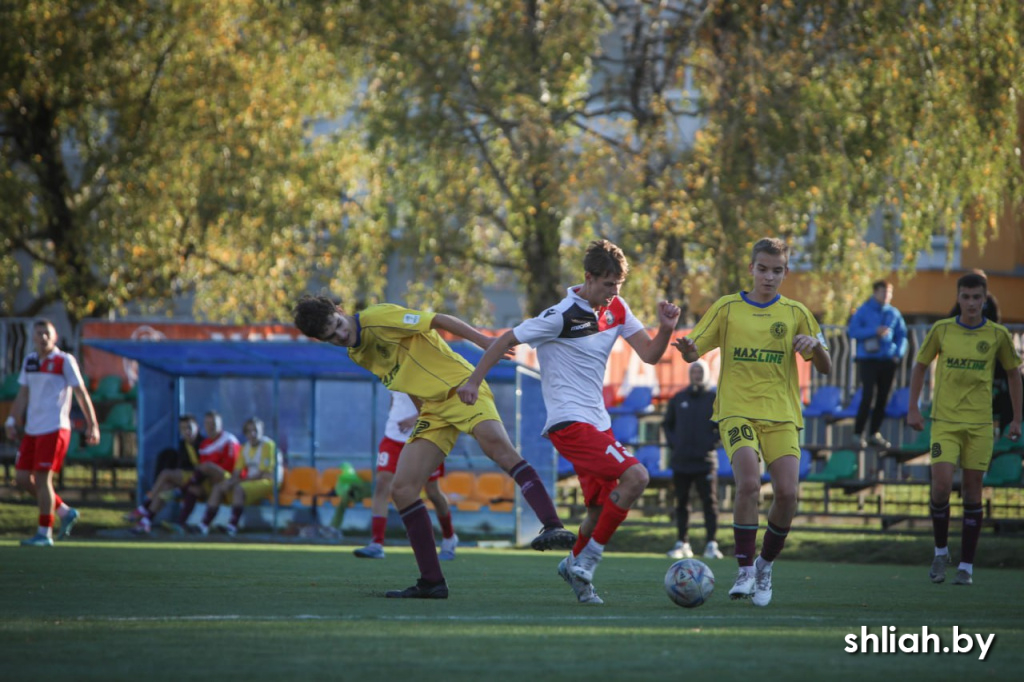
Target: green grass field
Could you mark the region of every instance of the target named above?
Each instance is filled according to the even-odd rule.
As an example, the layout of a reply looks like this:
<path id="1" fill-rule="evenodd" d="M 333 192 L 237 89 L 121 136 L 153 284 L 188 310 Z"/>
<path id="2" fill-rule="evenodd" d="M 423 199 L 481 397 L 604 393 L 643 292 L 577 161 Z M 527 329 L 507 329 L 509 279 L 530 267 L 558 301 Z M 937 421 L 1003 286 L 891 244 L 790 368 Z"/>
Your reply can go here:
<path id="1" fill-rule="evenodd" d="M 555 572 L 560 554 L 460 548 L 457 560 L 445 565 L 452 594 L 448 601 L 385 600 L 384 590 L 408 586 L 416 575 L 409 548 L 390 548 L 386 561 L 356 560 L 350 546 L 208 542 L 184 543 L 71 540 L 52 549 L 20 548 L 15 538 L 0 539 L 0 573 L 4 587 L 0 613 L 0 676 L 4 681 L 217 679 L 222 680 L 550 680 L 715 679 L 854 680 L 1018 679 L 1024 666 L 1023 588 L 1019 569 L 978 569 L 975 586 L 932 585 L 927 578 L 927 565 L 841 564 L 781 559 L 775 566 L 775 601 L 763 610 L 725 597 L 735 575 L 734 560 L 707 561 L 718 577 L 718 589 L 706 605 L 691 611 L 674 606 L 664 594 L 661 581 L 670 561 L 660 554 L 608 553 L 595 580 L 605 606 L 581 606 Z M 977 641 L 966 654 L 844 653 L 846 635 L 859 634 L 862 626 L 879 635 L 883 626 L 896 626 L 896 635 L 919 634 L 924 625 L 940 637 L 942 646 L 952 646 L 954 625 L 969 634 L 996 635 L 985 660 L 979 660 Z"/>

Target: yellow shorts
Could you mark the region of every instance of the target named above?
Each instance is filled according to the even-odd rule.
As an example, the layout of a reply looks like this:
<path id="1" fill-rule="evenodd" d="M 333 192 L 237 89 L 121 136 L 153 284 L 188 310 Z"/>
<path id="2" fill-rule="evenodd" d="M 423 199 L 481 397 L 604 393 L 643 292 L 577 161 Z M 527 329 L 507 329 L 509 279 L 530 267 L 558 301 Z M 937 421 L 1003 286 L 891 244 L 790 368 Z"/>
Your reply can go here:
<path id="1" fill-rule="evenodd" d="M 943 462 L 955 465 L 959 464 L 965 470 L 987 471 L 991 460 L 994 442 L 993 426 L 989 424 L 964 424 L 949 422 L 933 421 L 931 427 L 931 464 Z"/>
<path id="2" fill-rule="evenodd" d="M 238 484 L 244 492 L 244 505 L 252 505 L 262 501 L 272 499 L 274 487 L 272 479 L 256 479 L 254 480 L 242 480 Z"/>
<path id="3" fill-rule="evenodd" d="M 783 456 L 800 457 L 799 431 L 793 422 L 778 422 L 748 419 L 737 417 L 731 417 L 719 421 L 719 430 L 721 439 L 731 462 L 734 454 L 740 447 L 752 447 L 758 454 L 767 466 Z"/>
<path id="4" fill-rule="evenodd" d="M 460 432 L 470 434 L 479 423 L 489 420 L 500 421 L 493 394 L 485 380 L 480 386 L 478 398 L 474 405 L 465 405 L 453 390 L 447 399 L 441 401 L 423 402 L 418 420 L 409 441 L 422 438 L 431 442 L 438 446 L 446 456 L 454 446 Z"/>

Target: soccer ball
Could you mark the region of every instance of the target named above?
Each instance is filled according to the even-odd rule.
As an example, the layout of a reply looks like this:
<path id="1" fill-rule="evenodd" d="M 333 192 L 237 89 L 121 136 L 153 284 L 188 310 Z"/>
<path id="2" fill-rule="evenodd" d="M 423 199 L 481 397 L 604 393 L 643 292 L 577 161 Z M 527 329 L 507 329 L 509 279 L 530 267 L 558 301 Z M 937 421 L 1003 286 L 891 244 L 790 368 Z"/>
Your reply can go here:
<path id="1" fill-rule="evenodd" d="M 715 581 L 714 576 L 710 568 L 699 560 L 690 558 L 675 562 L 667 571 L 664 581 L 665 589 L 670 599 L 676 604 L 685 608 L 695 608 L 704 603 L 713 593 Z"/>

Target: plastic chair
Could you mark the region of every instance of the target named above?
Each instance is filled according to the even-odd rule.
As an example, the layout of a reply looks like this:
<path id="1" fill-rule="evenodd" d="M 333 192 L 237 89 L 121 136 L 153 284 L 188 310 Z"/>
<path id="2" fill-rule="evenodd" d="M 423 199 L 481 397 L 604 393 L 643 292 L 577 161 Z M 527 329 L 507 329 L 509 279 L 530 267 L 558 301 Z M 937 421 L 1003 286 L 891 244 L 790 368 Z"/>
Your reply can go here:
<path id="1" fill-rule="evenodd" d="M 514 494 L 511 498 L 507 497 L 505 481 L 511 479 L 505 474 L 497 472 L 485 472 L 478 475 L 475 479 L 475 485 L 473 493 L 474 500 L 489 507 L 491 511 L 509 511 L 513 510 Z"/>
<path id="2" fill-rule="evenodd" d="M 20 385 L 18 381 L 19 373 L 17 372 L 13 372 L 5 375 L 3 383 L 0 386 L 0 400 L 13 400 L 17 395 L 20 389 Z"/>
<path id="3" fill-rule="evenodd" d="M 317 488 L 319 473 L 315 467 L 305 466 L 289 468 L 285 473 L 278 495 L 278 501 L 281 506 L 294 506 L 298 504 L 311 505 L 314 492 Z"/>
<path id="4" fill-rule="evenodd" d="M 108 429 L 100 427 L 100 438 L 98 443 L 81 448 L 80 455 L 80 459 L 89 459 L 93 460 L 114 458 L 114 432 Z"/>
<path id="5" fill-rule="evenodd" d="M 658 445 L 645 445 L 637 448 L 634 456 L 648 471 L 651 478 L 662 478 L 671 477 L 672 473 L 671 470 L 667 470 L 662 467 L 662 448 Z"/>
<path id="6" fill-rule="evenodd" d="M 800 480 L 805 480 L 810 472 L 812 464 L 812 454 L 808 449 L 801 448 L 798 478 Z"/>
<path id="7" fill-rule="evenodd" d="M 318 504 L 328 498 L 332 498 L 336 496 L 336 489 L 341 470 L 338 466 L 321 471 L 318 477 L 314 495 L 313 503 Z"/>
<path id="8" fill-rule="evenodd" d="M 850 419 L 855 418 L 862 398 L 863 388 L 858 388 L 847 406 L 839 410 L 833 415 L 834 419 Z"/>
<path id="9" fill-rule="evenodd" d="M 468 471 L 454 471 L 448 473 L 439 480 L 439 486 L 448 498 L 450 503 L 454 505 L 460 510 L 469 511 L 478 511 L 481 505 L 473 497 L 475 482 L 475 477 L 473 473 Z"/>
<path id="10" fill-rule="evenodd" d="M 909 387 L 902 387 L 895 390 L 892 394 L 885 410 L 885 417 L 896 419 L 902 419 L 908 415 L 910 398 L 909 400 L 910 391 Z"/>
<path id="11" fill-rule="evenodd" d="M 857 453 L 852 450 L 839 450 L 833 452 L 822 471 L 809 473 L 804 480 L 831 483 L 841 480 L 851 478 L 856 475 L 858 467 Z"/>
<path id="12" fill-rule="evenodd" d="M 995 487 L 1004 486 L 1016 486 L 1020 484 L 1022 471 L 1021 462 L 1021 456 L 1015 453 L 1006 453 L 993 458 L 988 471 L 983 478 L 983 485 Z"/>
<path id="13" fill-rule="evenodd" d="M 635 414 L 624 414 L 612 419 L 611 428 L 616 439 L 622 444 L 627 445 L 635 442 L 639 432 L 639 420 Z"/>
<path id="14" fill-rule="evenodd" d="M 818 388 L 812 395 L 808 405 L 804 408 L 803 413 L 804 417 L 829 417 L 841 410 L 841 389 L 837 386 L 826 385 Z"/>
<path id="15" fill-rule="evenodd" d="M 130 432 L 135 430 L 135 413 L 133 405 L 127 402 L 116 403 L 111 409 L 101 424 L 101 428 L 106 428 L 113 431 L 117 431 Z"/>
<path id="16" fill-rule="evenodd" d="M 572 463 L 559 454 L 557 462 L 557 478 L 562 479 L 576 475 L 576 473 Z"/>
<path id="17" fill-rule="evenodd" d="M 716 449 L 718 464 L 717 475 L 719 479 L 724 479 L 730 481 L 734 480 L 734 473 L 727 453 L 724 447 L 719 447 Z"/>
<path id="18" fill-rule="evenodd" d="M 653 396 L 653 389 L 648 386 L 635 386 L 630 392 L 619 406 L 608 408 L 609 415 L 633 415 L 646 412 L 651 408 Z"/>
<path id="19" fill-rule="evenodd" d="M 93 401 L 118 400 L 123 399 L 124 395 L 121 389 L 122 378 L 117 375 L 108 375 L 101 378 L 98 383 L 95 391 L 91 392 L 90 396 Z"/>
<path id="20" fill-rule="evenodd" d="M 1014 441 L 1009 438 L 1009 424 L 1003 430 L 999 439 L 994 443 L 993 450 L 993 456 L 1010 453 L 1017 452 L 1024 452 L 1024 439 Z"/>

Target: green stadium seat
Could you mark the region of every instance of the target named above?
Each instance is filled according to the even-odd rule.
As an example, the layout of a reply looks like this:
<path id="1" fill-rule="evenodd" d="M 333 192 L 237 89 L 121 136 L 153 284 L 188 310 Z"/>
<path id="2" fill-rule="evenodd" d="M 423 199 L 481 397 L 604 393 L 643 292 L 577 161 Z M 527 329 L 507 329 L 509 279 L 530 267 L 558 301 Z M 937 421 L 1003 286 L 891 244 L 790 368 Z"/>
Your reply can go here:
<path id="1" fill-rule="evenodd" d="M 121 389 L 122 379 L 119 375 L 107 375 L 100 380 L 95 391 L 91 392 L 90 396 L 94 402 L 99 401 L 121 400 L 125 397 Z"/>
<path id="2" fill-rule="evenodd" d="M 1022 459 L 1020 455 L 1015 453 L 1006 453 L 994 457 L 987 472 L 984 477 L 983 486 L 999 487 L 1003 486 L 1008 487 L 1021 485 L 1022 468 L 1021 463 Z"/>
<path id="3" fill-rule="evenodd" d="M 135 430 L 135 415 L 134 406 L 128 402 L 121 402 L 114 405 L 107 414 L 101 425 L 101 429 L 105 429 L 116 432 L 130 432 Z"/>
<path id="4" fill-rule="evenodd" d="M 20 387 L 18 380 L 19 372 L 11 372 L 5 376 L 2 385 L 0 385 L 0 400 L 12 400 L 16 397 Z"/>
<path id="5" fill-rule="evenodd" d="M 851 450 L 839 450 L 832 453 L 822 471 L 809 473 L 804 480 L 831 483 L 852 478 L 856 475 L 858 468 L 857 452 Z"/>

